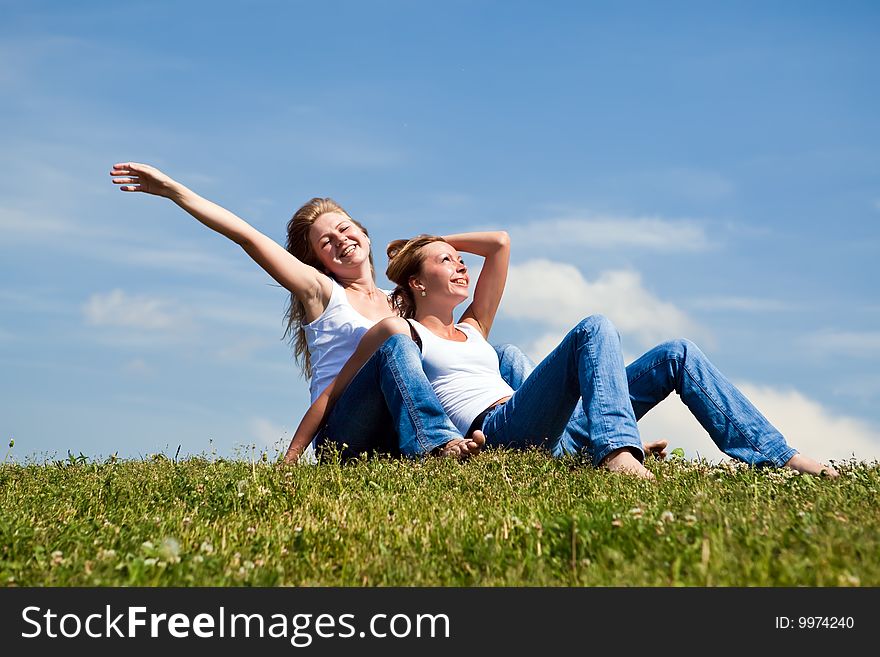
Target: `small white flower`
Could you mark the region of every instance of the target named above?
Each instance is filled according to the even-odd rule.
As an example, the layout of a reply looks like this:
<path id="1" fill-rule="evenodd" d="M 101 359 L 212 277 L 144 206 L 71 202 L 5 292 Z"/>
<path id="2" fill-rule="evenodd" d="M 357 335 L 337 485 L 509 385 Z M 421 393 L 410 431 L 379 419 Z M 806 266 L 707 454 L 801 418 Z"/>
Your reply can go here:
<path id="1" fill-rule="evenodd" d="M 159 553 L 162 558 L 175 563 L 179 561 L 180 544 L 174 537 L 165 537 L 159 549 Z"/>

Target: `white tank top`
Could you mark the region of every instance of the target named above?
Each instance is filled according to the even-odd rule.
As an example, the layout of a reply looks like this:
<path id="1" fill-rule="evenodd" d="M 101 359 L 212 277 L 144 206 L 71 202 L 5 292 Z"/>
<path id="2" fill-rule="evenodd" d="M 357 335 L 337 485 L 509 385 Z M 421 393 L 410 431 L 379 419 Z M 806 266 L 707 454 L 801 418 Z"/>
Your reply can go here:
<path id="1" fill-rule="evenodd" d="M 477 329 L 466 323 L 455 324 L 467 337 L 467 342 L 458 342 L 441 338 L 413 319 L 413 324 L 422 340 L 422 360 L 424 371 L 445 411 L 455 426 L 463 436 L 478 415 L 499 399 L 512 395 L 514 391 L 500 376 L 498 354 Z"/>
<path id="2" fill-rule="evenodd" d="M 319 317 L 307 324 L 303 324 L 311 360 L 312 372 L 310 387 L 311 403 L 315 400 L 334 379 L 351 356 L 366 331 L 377 323 L 360 314 L 350 303 L 343 287 L 332 278 L 332 292 L 327 306 Z M 380 290 L 387 295 L 391 293 L 385 290 Z"/>

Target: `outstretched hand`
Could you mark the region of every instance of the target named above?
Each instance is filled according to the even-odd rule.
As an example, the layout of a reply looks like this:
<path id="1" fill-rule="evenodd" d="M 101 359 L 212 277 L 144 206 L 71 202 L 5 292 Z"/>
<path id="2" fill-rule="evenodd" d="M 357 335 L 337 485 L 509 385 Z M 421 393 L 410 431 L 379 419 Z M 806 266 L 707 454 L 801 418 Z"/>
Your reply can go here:
<path id="1" fill-rule="evenodd" d="M 124 192 L 142 192 L 155 195 L 169 197 L 177 184 L 174 180 L 154 167 L 149 165 L 131 162 L 123 162 L 114 165 L 110 173 L 114 184 L 120 185 L 120 190 Z"/>
<path id="2" fill-rule="evenodd" d="M 656 458 L 662 460 L 666 458 L 667 454 L 666 449 L 668 445 L 668 440 L 658 440 L 653 442 L 643 443 L 643 449 L 645 456 L 652 455 Z"/>

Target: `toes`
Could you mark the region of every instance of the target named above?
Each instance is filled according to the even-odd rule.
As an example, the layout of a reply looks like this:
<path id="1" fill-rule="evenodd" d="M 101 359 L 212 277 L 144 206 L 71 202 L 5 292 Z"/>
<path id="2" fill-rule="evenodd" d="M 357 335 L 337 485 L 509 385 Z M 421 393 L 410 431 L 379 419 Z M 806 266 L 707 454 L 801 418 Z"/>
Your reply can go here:
<path id="1" fill-rule="evenodd" d="M 486 442 L 485 436 L 482 431 L 476 431 L 467 439 L 463 438 L 453 439 L 434 452 L 438 455 L 463 460 L 480 453 Z"/>
<path id="2" fill-rule="evenodd" d="M 453 439 L 444 445 L 438 452 L 440 456 L 452 458 L 461 458 L 462 454 L 462 450 L 466 448 L 465 441 L 462 439 Z"/>

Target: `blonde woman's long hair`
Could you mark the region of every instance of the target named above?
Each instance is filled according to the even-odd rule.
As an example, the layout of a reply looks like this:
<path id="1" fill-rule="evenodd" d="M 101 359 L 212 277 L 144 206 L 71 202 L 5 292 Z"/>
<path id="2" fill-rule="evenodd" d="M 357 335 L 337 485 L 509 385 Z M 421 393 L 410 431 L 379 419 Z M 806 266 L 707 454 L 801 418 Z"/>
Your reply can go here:
<path id="1" fill-rule="evenodd" d="M 313 248 L 310 239 L 310 228 L 322 214 L 337 212 L 345 216 L 369 238 L 369 235 L 365 227 L 353 218 L 337 203 L 331 198 L 314 197 L 297 210 L 287 224 L 287 251 L 302 262 L 315 268 L 334 279 L 334 275 L 323 266 Z M 283 338 L 287 340 L 293 349 L 295 360 L 306 378 L 311 378 L 312 370 L 309 350 L 303 324 L 306 308 L 292 292 L 285 313 L 286 326 Z M 372 276 L 375 280 L 375 272 L 372 251 L 369 252 L 369 259 Z"/>
<path id="2" fill-rule="evenodd" d="M 420 235 L 409 240 L 403 239 L 393 240 L 388 246 L 386 250 L 389 262 L 386 272 L 388 279 L 397 285 L 391 295 L 393 305 L 401 316 L 408 319 L 415 316 L 416 303 L 413 292 L 409 285 L 409 281 L 419 274 L 425 258 L 423 248 L 429 244 L 436 242 L 448 242 L 444 238 L 432 235 Z"/>

